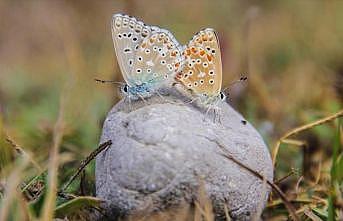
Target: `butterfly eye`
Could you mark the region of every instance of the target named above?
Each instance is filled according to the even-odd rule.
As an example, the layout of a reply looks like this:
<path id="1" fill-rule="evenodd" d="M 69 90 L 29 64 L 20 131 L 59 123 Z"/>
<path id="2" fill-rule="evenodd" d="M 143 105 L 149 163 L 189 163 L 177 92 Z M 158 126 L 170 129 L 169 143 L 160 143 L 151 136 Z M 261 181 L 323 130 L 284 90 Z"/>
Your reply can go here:
<path id="1" fill-rule="evenodd" d="M 212 70 L 210 70 L 209 73 L 209 75 L 212 75 L 210 76 L 214 75 L 214 71 Z"/>
<path id="2" fill-rule="evenodd" d="M 146 54 L 149 54 L 150 52 L 149 48 L 148 50 L 147 48 L 145 51 Z"/>
<path id="3" fill-rule="evenodd" d="M 155 45 L 153 48 L 153 51 L 157 51 L 158 49 L 157 45 L 156 47 Z"/>
<path id="4" fill-rule="evenodd" d="M 152 70 L 149 68 L 148 70 L 147 68 L 147 73 L 151 73 Z"/>
<path id="5" fill-rule="evenodd" d="M 200 81 L 200 84 L 204 84 L 204 80 L 202 78 Z"/>
<path id="6" fill-rule="evenodd" d="M 208 63 L 206 62 L 204 62 L 203 65 L 204 68 L 208 67 Z"/>
<path id="7" fill-rule="evenodd" d="M 137 37 L 133 37 L 132 40 L 134 42 L 136 42 L 138 40 Z"/>
<path id="8" fill-rule="evenodd" d="M 212 79 L 210 79 L 209 82 L 210 84 L 214 84 L 214 80 Z"/>
<path id="9" fill-rule="evenodd" d="M 224 93 L 220 92 L 220 98 L 221 100 L 225 100 L 226 97 L 225 97 Z"/>
<path id="10" fill-rule="evenodd" d="M 165 60 L 161 60 L 161 64 L 164 65 L 166 64 L 166 61 Z"/>
<path id="11" fill-rule="evenodd" d="M 136 59 L 138 59 L 138 61 L 142 61 L 144 59 L 140 56 Z"/>
<path id="12" fill-rule="evenodd" d="M 128 91 L 128 85 L 126 85 L 123 87 L 123 90 L 126 94 Z"/>
<path id="13" fill-rule="evenodd" d="M 198 65 L 199 64 L 201 63 L 201 59 L 197 59 L 196 61 Z"/>
<path id="14" fill-rule="evenodd" d="M 213 53 L 211 54 L 216 54 L 214 53 L 216 52 L 214 48 L 211 52 Z"/>
<path id="15" fill-rule="evenodd" d="M 142 71 L 142 70 L 138 68 L 139 69 L 136 69 L 137 74 L 138 73 L 141 73 Z"/>
<path id="16" fill-rule="evenodd" d="M 191 70 L 189 70 L 188 74 L 191 75 L 193 75 L 193 71 Z"/>
<path id="17" fill-rule="evenodd" d="M 119 34 L 117 35 L 120 40 L 122 37 L 122 36 L 123 35 Z"/>

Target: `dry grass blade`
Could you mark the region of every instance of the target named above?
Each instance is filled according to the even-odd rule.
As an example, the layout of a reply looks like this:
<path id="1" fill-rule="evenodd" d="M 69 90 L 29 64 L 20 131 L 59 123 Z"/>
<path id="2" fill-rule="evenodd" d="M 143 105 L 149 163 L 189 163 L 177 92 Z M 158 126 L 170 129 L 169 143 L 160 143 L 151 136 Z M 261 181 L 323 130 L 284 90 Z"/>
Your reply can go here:
<path id="1" fill-rule="evenodd" d="M 196 202 L 195 203 L 196 208 L 195 209 L 195 214 L 196 214 L 200 215 L 198 220 L 195 218 L 194 220 L 215 221 L 214 217 L 212 204 L 207 194 L 204 181 L 202 180 L 200 180 L 200 185 L 197 198 L 198 198 Z M 201 218 L 202 216 L 203 218 L 203 219 Z"/>
<path id="2" fill-rule="evenodd" d="M 340 110 L 340 111 L 327 117 L 323 118 L 311 123 L 295 128 L 288 132 L 279 139 L 273 149 L 272 156 L 273 166 L 275 166 L 276 159 L 281 143 L 288 139 L 287 138 L 297 134 L 301 132 L 312 128 L 316 126 L 321 125 L 334 120 L 343 116 L 343 110 Z"/>
<path id="3" fill-rule="evenodd" d="M 61 96 L 60 107 L 58 117 L 54 128 L 53 135 L 53 140 L 52 147 L 50 155 L 48 170 L 48 177 L 47 194 L 45 199 L 43 208 L 42 213 L 41 220 L 48 221 L 53 220 L 55 206 L 57 187 L 58 160 L 59 154 L 59 148 L 62 141 L 63 136 L 64 114 L 64 109 L 65 103 L 64 96 Z"/>
<path id="4" fill-rule="evenodd" d="M 81 163 L 78 169 L 73 176 L 71 176 L 69 180 L 67 182 L 61 189 L 59 192 L 64 192 L 69 186 L 76 178 L 84 169 L 97 155 L 110 146 L 111 146 L 112 142 L 113 141 L 109 140 L 103 143 L 84 160 Z"/>
<path id="5" fill-rule="evenodd" d="M 17 191 L 17 188 L 20 184 L 23 171 L 27 165 L 28 164 L 27 159 L 24 159 L 12 172 L 11 170 L 11 174 L 8 178 L 5 187 L 5 191 L 4 196 L 1 201 L 0 214 L 0 220 L 7 220 L 10 218 L 7 216 L 11 215 L 9 214 L 11 207 L 11 203 L 20 195 Z M 24 211 L 19 211 L 18 210 L 19 214 L 24 213 L 24 216 L 27 212 L 26 210 Z"/>
<path id="6" fill-rule="evenodd" d="M 315 221 L 322 221 L 322 219 L 321 219 L 316 215 L 312 212 L 310 208 L 306 207 L 304 210 L 304 214 L 312 220 Z"/>
<path id="7" fill-rule="evenodd" d="M 224 204 L 224 214 L 225 212 L 226 221 L 231 221 L 231 217 L 230 217 L 228 208 L 226 204 Z"/>
<path id="8" fill-rule="evenodd" d="M 279 196 L 282 200 L 290 214 L 295 221 L 300 221 L 300 218 L 297 216 L 296 211 L 292 204 L 289 201 L 286 196 L 279 187 L 272 182 L 267 179 L 262 175 L 256 171 L 252 169 L 236 159 L 226 150 L 225 146 L 224 146 L 218 142 L 216 142 L 219 147 L 221 148 L 224 153 L 220 154 L 224 157 L 232 161 L 248 171 L 263 181 L 265 178 L 267 183 L 267 184 L 272 187 L 272 188 Z"/>
<path id="9" fill-rule="evenodd" d="M 29 159 L 29 160 L 39 172 L 40 173 L 44 172 L 43 171 L 43 170 L 39 164 L 32 158 L 31 154 L 28 153 L 21 147 L 12 139 L 6 134 L 6 140 L 16 151 L 18 153 Z"/>
<path id="10" fill-rule="evenodd" d="M 273 182 L 277 185 L 281 183 L 288 178 L 295 174 L 295 170 L 293 168 L 290 172 L 283 177 Z"/>

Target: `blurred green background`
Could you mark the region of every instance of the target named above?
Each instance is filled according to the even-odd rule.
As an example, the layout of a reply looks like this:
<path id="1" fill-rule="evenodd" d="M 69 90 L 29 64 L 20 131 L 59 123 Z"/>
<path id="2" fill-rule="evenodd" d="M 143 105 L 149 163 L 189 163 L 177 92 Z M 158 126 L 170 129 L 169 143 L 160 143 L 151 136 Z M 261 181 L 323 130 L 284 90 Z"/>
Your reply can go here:
<path id="1" fill-rule="evenodd" d="M 12 1 L 0 0 L 0 114 L 5 122 L 7 133 L 21 146 L 32 153 L 38 162 L 46 163 L 51 145 L 52 132 L 60 107 L 60 98 L 64 98 L 64 136 L 60 151 L 61 168 L 72 168 L 97 146 L 103 120 L 113 104 L 119 100 L 116 86 L 95 83 L 93 78 L 123 80 L 117 64 L 112 42 L 110 24 L 113 13 L 125 13 L 136 17 L 151 25 L 157 25 L 171 31 L 181 44 L 186 44 L 192 36 L 202 28 L 213 27 L 219 34 L 223 58 L 224 86 L 245 73 L 249 78 L 248 83 L 236 86 L 231 89 L 228 101 L 259 130 L 271 148 L 276 140 L 289 129 L 333 113 L 342 108 L 343 92 L 343 1 L 337 0 L 326 1 L 298 0 L 229 0 L 192 0 L 154 1 L 150 0 L 94 1 L 87 0 L 79 1 L 60 0 L 56 1 Z M 333 135 L 333 125 L 325 125 L 300 136 L 309 143 L 312 155 L 319 152 L 324 165 L 329 159 Z M 279 157 L 275 176 L 280 177 L 292 169 L 304 169 L 304 151 L 297 147 L 283 145 Z M 71 172 L 66 170 L 61 176 L 61 183 Z"/>

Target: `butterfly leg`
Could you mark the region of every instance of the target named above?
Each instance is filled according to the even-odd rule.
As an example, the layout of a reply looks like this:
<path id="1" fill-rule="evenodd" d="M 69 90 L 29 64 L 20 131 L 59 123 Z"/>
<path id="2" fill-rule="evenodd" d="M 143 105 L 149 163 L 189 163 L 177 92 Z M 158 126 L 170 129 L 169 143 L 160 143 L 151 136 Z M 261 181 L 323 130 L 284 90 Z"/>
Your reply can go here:
<path id="1" fill-rule="evenodd" d="M 144 104 L 148 105 L 147 101 L 145 100 L 143 96 L 139 93 L 136 94 L 141 98 L 144 103 Z"/>
<path id="2" fill-rule="evenodd" d="M 195 99 L 190 100 L 192 101 L 184 102 L 186 104 L 190 104 L 196 101 L 197 100 L 199 100 L 199 98 L 195 98 Z"/>
<path id="3" fill-rule="evenodd" d="M 217 108 L 215 107 L 213 107 L 213 113 L 214 117 L 213 115 L 214 123 L 216 123 L 217 117 Z"/>
<path id="4" fill-rule="evenodd" d="M 222 123 L 221 119 L 222 113 L 221 108 L 216 106 L 215 109 L 216 111 L 215 116 L 218 120 L 218 123 L 221 124 Z"/>
<path id="5" fill-rule="evenodd" d="M 214 117 L 214 123 L 219 122 L 220 124 L 220 116 L 219 109 L 214 105 L 212 105 Z"/>
<path id="6" fill-rule="evenodd" d="M 131 102 L 130 95 L 128 95 L 129 107 L 129 108 L 130 113 L 132 109 Z"/>
<path id="7" fill-rule="evenodd" d="M 212 105 L 209 105 L 205 113 L 205 117 L 206 119 L 212 107 L 210 106 Z"/>
<path id="8" fill-rule="evenodd" d="M 156 90 L 156 94 L 164 101 L 168 103 L 176 104 L 180 104 L 181 103 L 174 102 L 163 97 L 158 91 L 159 90 Z"/>

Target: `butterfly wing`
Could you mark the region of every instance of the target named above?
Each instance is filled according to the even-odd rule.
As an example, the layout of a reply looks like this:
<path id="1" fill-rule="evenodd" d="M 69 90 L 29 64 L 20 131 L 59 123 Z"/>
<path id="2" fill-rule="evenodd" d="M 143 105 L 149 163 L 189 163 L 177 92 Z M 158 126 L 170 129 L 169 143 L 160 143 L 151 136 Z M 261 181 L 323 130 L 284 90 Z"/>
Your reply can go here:
<path id="1" fill-rule="evenodd" d="M 215 96 L 219 95 L 221 90 L 222 78 L 222 67 L 220 50 L 219 43 L 216 33 L 213 29 L 205 29 L 196 34 L 189 43 L 184 50 L 183 54 L 185 57 L 185 66 L 183 70 L 175 78 L 180 82 L 187 88 L 197 95 Z"/>
<path id="2" fill-rule="evenodd" d="M 135 83 L 138 85 L 144 82 L 146 83 L 150 83 L 149 87 L 160 87 L 166 83 L 171 82 L 174 78 L 177 72 L 181 70 L 182 55 L 182 51 L 181 47 L 174 37 L 169 31 L 155 27 L 155 28 L 151 35 L 143 40 L 138 49 L 135 58 L 133 68 L 131 72 L 131 76 L 133 76 L 136 81 Z"/>
<path id="3" fill-rule="evenodd" d="M 135 18 L 120 14 L 115 14 L 112 18 L 112 37 L 114 45 L 116 55 L 118 62 L 120 68 L 125 81 L 130 87 L 133 84 L 132 79 L 131 72 L 133 65 L 136 52 L 140 44 L 142 44 L 143 40 L 151 35 L 153 28 L 144 24 L 143 22 L 139 21 Z"/>

